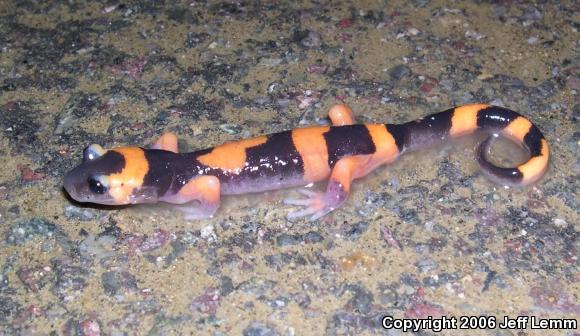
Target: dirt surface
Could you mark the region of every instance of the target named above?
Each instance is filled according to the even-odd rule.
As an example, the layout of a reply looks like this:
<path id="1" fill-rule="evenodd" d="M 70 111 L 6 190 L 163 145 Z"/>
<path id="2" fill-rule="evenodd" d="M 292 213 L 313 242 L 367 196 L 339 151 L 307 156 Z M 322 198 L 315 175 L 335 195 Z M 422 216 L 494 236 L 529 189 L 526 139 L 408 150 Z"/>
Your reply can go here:
<path id="1" fill-rule="evenodd" d="M 153 335 L 176 334 L 232 335 L 400 335 L 403 331 L 382 329 L 382 316 L 405 318 L 494 316 L 499 324 L 505 317 L 580 318 L 578 254 L 580 135 L 579 4 L 573 1 L 533 2 L 507 1 L 481 2 L 416 0 L 412 1 L 222 2 L 164 2 L 2 1 L 0 5 L 0 226 L 0 335 Z M 544 133 L 551 147 L 551 166 L 544 179 L 529 188 L 503 188 L 483 178 L 473 157 L 478 137 L 411 154 L 357 182 L 346 205 L 317 222 L 285 220 L 291 208 L 280 201 L 293 191 L 227 198 L 215 218 L 187 223 L 169 206 L 87 207 L 71 202 L 62 191 L 63 174 L 80 162 L 84 146 L 96 142 L 107 148 L 129 144 L 146 146 L 166 130 L 178 133 L 182 150 L 201 149 L 233 139 L 326 122 L 327 109 L 340 101 L 352 106 L 359 122 L 401 123 L 464 103 L 483 102 L 509 107 L 531 118 Z M 533 330 L 529 328 L 464 330 L 469 335 L 578 335 L 578 330 Z M 500 159 L 522 158 L 520 149 L 500 144 L 494 149 Z M 420 334 L 458 335 L 458 331 L 423 329 Z"/>

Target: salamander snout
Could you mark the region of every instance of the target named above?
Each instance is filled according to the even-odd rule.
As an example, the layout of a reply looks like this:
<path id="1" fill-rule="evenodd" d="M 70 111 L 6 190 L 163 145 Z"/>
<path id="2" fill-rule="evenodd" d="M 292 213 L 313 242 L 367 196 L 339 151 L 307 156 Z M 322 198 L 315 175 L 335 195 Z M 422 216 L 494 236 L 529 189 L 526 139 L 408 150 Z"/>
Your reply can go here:
<path id="1" fill-rule="evenodd" d="M 97 145 L 91 145 L 85 149 L 82 163 L 67 173 L 64 178 L 64 188 L 71 198 L 79 202 L 86 202 L 104 204 L 116 204 L 109 192 L 109 175 L 122 169 L 124 162 L 123 157 L 119 154 L 112 151 L 106 151 Z"/>
<path id="2" fill-rule="evenodd" d="M 77 189 L 79 189 L 77 185 L 77 180 L 75 177 L 74 170 L 66 174 L 64 178 L 64 188 L 68 194 L 69 195 L 74 199 L 78 201 L 79 201 L 75 196 L 78 194 Z"/>
<path id="3" fill-rule="evenodd" d="M 109 193 L 108 180 L 107 176 L 96 174 L 83 164 L 75 168 L 66 174 L 64 178 L 64 187 L 69 196 L 78 202 L 84 202 L 103 204 L 118 204 Z"/>

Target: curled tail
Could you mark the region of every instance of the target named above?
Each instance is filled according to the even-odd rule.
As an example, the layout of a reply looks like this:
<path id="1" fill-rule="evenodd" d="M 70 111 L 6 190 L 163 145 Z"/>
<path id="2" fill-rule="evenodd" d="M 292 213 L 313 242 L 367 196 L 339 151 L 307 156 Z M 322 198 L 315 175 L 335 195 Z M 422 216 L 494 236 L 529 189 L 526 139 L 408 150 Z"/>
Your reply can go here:
<path id="1" fill-rule="evenodd" d="M 425 146 L 441 142 L 449 137 L 455 138 L 481 130 L 492 134 L 482 142 L 478 149 L 477 154 L 478 163 L 485 174 L 491 179 L 501 184 L 518 186 L 530 184 L 542 177 L 548 166 L 549 158 L 548 143 L 539 129 L 525 117 L 511 110 L 505 108 L 483 104 L 471 104 L 454 108 L 414 121 L 399 125 L 387 125 L 388 130 L 398 139 L 397 143 L 402 145 L 403 150 L 411 150 L 425 147 Z M 515 167 L 498 167 L 485 158 L 493 139 L 498 133 L 524 146 L 528 151 L 530 156 L 527 161 Z"/>

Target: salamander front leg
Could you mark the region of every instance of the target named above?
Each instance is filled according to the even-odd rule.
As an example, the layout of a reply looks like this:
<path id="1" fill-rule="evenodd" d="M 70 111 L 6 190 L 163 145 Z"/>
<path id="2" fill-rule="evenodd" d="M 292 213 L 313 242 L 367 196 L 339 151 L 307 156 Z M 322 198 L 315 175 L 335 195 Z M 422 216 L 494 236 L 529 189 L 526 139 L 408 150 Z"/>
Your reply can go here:
<path id="1" fill-rule="evenodd" d="M 152 146 L 153 149 L 159 149 L 169 151 L 176 153 L 178 153 L 178 143 L 176 135 L 173 133 L 169 132 L 162 135 Z"/>
<path id="2" fill-rule="evenodd" d="M 310 216 L 310 220 L 315 220 L 325 215 L 341 206 L 347 198 L 350 190 L 351 183 L 354 178 L 356 173 L 369 161 L 365 156 L 354 156 L 341 159 L 337 162 L 332 171 L 325 193 L 316 192 L 308 189 L 302 189 L 298 191 L 307 197 L 300 199 L 286 199 L 284 202 L 291 205 L 304 206 L 304 209 L 289 213 L 287 217 L 291 220 L 299 217 Z"/>
<path id="3" fill-rule="evenodd" d="M 220 203 L 220 183 L 218 177 L 203 175 L 193 179 L 183 186 L 175 196 L 172 196 L 171 202 L 179 204 L 177 208 L 184 213 L 184 219 L 189 220 L 211 218 L 219 207 Z"/>

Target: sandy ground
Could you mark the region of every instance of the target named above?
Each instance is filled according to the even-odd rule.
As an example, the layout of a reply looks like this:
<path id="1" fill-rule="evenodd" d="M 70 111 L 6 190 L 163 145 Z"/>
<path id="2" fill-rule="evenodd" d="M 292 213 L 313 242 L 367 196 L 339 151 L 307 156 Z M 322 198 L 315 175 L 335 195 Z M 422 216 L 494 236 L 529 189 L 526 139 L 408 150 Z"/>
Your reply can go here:
<path id="1" fill-rule="evenodd" d="M 578 2 L 483 2 L 416 0 L 412 1 L 222 2 L 165 2 L 2 1 L 0 5 L 0 226 L 0 335 L 145 335 L 183 334 L 218 335 L 400 335 L 403 331 L 382 329 L 382 317 L 411 318 L 448 317 L 473 316 L 479 323 L 502 323 L 504 316 L 578 319 L 580 314 L 578 258 L 580 119 L 579 8 Z M 525 189 L 504 188 L 486 180 L 475 163 L 473 151 L 480 139 L 475 137 L 408 155 L 356 183 L 346 205 L 317 222 L 285 220 L 292 208 L 280 202 L 295 190 L 227 198 L 213 219 L 188 222 L 168 206 L 88 207 L 71 202 L 62 191 L 62 175 L 81 161 L 83 147 L 94 142 L 110 148 L 128 144 L 146 146 L 166 130 L 178 133 L 182 150 L 201 149 L 233 139 L 326 122 L 327 109 L 340 101 L 352 106 L 359 122 L 401 123 L 464 103 L 483 102 L 509 107 L 529 117 L 543 131 L 551 147 L 551 167 L 543 180 Z M 469 335 L 578 335 L 578 330 L 533 330 L 529 328 L 462 330 Z M 519 148 L 499 143 L 494 151 L 501 162 L 525 159 Z M 417 334 L 459 334 L 451 329 L 439 333 L 427 328 Z"/>

